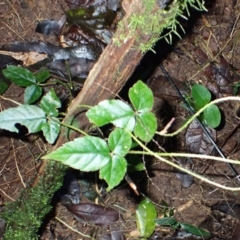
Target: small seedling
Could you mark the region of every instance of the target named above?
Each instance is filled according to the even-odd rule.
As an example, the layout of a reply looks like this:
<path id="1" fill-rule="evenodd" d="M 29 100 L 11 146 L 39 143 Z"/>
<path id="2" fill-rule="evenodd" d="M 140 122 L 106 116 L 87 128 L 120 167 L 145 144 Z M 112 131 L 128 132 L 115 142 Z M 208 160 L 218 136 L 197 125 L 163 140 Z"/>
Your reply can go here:
<path id="1" fill-rule="evenodd" d="M 156 220 L 154 221 L 159 225 L 165 227 L 169 227 L 174 229 L 175 230 L 181 229 L 187 232 L 197 236 L 205 237 L 209 237 L 211 234 L 207 231 L 190 224 L 184 223 L 177 221 L 174 217 L 174 211 L 166 205 L 165 201 L 164 204 L 165 202 L 164 217 Z"/>
<path id="2" fill-rule="evenodd" d="M 10 65 L 5 69 L 2 72 L 4 76 L 12 82 L 21 87 L 26 87 L 24 94 L 24 104 L 30 104 L 35 102 L 40 99 L 42 95 L 43 89 L 42 91 L 41 83 L 45 82 L 46 80 L 50 78 L 50 72 L 47 70 L 42 70 L 38 72 L 35 74 L 30 71 L 27 69 L 22 67 Z"/>
<path id="3" fill-rule="evenodd" d="M 209 90 L 205 87 L 204 86 L 199 84 L 196 84 L 192 86 L 191 91 L 192 98 L 190 101 L 192 107 L 197 111 L 204 107 L 206 105 L 211 101 L 211 94 Z M 221 113 L 219 109 L 216 105 L 212 105 L 210 106 L 204 110 L 203 114 L 200 115 L 200 120 L 202 120 L 210 127 L 214 128 L 218 127 L 221 121 Z"/>

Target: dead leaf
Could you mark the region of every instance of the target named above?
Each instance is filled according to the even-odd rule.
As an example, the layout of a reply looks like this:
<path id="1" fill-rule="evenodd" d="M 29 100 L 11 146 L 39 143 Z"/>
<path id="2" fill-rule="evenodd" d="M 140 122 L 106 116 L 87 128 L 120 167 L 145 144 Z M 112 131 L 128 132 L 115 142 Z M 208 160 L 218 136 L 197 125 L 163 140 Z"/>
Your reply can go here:
<path id="1" fill-rule="evenodd" d="M 123 234 L 120 232 L 114 231 L 109 234 L 104 235 L 98 238 L 98 240 L 124 240 L 125 238 Z"/>
<path id="2" fill-rule="evenodd" d="M 194 120 L 189 126 L 185 138 L 186 136 L 186 144 L 189 151 L 189 152 L 193 153 L 197 153 L 206 155 L 210 155 L 214 147 L 209 139 L 205 133 L 204 133 L 197 120 Z M 212 129 L 213 128 L 206 127 L 207 130 L 215 142 L 216 138 L 216 130 Z"/>
<path id="3" fill-rule="evenodd" d="M 4 51 L 0 50 L 0 54 L 10 56 L 17 60 L 22 61 L 24 66 L 29 66 L 34 64 L 47 58 L 47 54 L 43 53 L 33 52 L 14 52 Z"/>
<path id="4" fill-rule="evenodd" d="M 120 219 L 120 215 L 118 212 L 111 208 L 101 206 L 96 204 L 84 203 L 78 203 L 80 204 L 72 205 L 67 205 L 65 206 L 76 218 L 78 220 L 81 222 L 85 222 L 95 224 L 100 226 L 107 225 L 111 223 L 115 222 Z"/>

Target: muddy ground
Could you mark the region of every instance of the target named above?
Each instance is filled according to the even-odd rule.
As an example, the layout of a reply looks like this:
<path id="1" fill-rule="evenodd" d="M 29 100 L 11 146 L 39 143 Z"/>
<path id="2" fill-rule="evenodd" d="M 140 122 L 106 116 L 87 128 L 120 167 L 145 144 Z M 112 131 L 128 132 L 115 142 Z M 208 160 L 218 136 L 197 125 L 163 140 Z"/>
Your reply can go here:
<path id="1" fill-rule="evenodd" d="M 177 129 L 189 115 L 176 94 L 171 87 L 161 70 L 157 65 L 161 62 L 182 91 L 187 91 L 187 86 L 196 83 L 200 83 L 208 87 L 216 97 L 233 95 L 233 84 L 239 82 L 240 60 L 239 56 L 240 50 L 239 42 L 240 36 L 240 0 L 224 0 L 220 1 L 208 1 L 208 12 L 204 13 L 194 12 L 188 23 L 183 23 L 187 33 L 183 36 L 182 40 L 176 40 L 173 47 L 166 47 L 161 43 L 156 46 L 157 56 L 150 52 L 140 67 L 148 69 L 155 65 L 148 82 L 154 91 L 156 103 L 156 111 L 158 115 L 159 125 L 162 126 L 173 117 L 177 118 L 171 130 Z M 225 191 L 195 179 L 191 185 L 186 187 L 180 179 L 177 170 L 155 159 L 142 158 L 149 171 L 147 177 L 145 172 L 130 175 L 137 185 L 140 192 L 152 200 L 160 210 L 162 199 L 176 210 L 175 216 L 179 221 L 199 226 L 209 230 L 213 235 L 212 239 L 237 239 L 232 237 L 240 217 L 240 192 Z M 6 202 L 15 201 L 22 189 L 26 187 L 30 179 L 37 174 L 40 158 L 50 146 L 45 143 L 41 136 L 29 135 L 24 132 L 21 136 L 1 131 L 0 136 L 0 206 L 4 207 Z M 113 229 L 122 231 L 127 239 L 138 239 L 134 232 L 136 228 L 135 210 L 140 198 L 135 195 L 125 182 L 120 186 L 98 200 L 106 206 L 111 206 L 118 210 L 123 216 L 123 220 L 107 229 L 80 223 L 59 203 L 55 204 L 54 209 L 57 219 L 53 217 L 47 220 L 42 230 L 40 239 L 88 239 L 79 233 L 96 237 Z M 0 45 L 10 42 L 35 40 L 48 41 L 58 44 L 54 38 L 46 38 L 34 32 L 38 20 L 51 19 L 59 20 L 63 14 L 63 9 L 67 7 L 62 0 L 52 1 L 45 0 L 37 1 L 2 0 L 0 4 Z M 224 123 L 212 133 L 217 144 L 222 150 L 227 158 L 240 159 L 239 103 L 234 102 L 228 102 L 220 105 L 224 119 Z M 185 166 L 190 163 L 191 169 L 219 183 L 229 186 L 239 186 L 239 182 L 235 179 L 233 174 L 225 163 L 213 162 L 206 160 L 186 160 L 182 162 L 178 159 L 172 159 Z M 152 147 L 157 150 L 160 146 L 167 151 L 178 152 L 197 152 L 202 147 L 205 154 L 213 154 L 211 144 L 204 140 L 201 144 L 195 147 L 190 144 L 185 131 L 172 139 L 156 138 L 157 144 L 153 143 Z M 5 99 L 0 99 L 0 106 L 2 110 L 16 105 L 8 100 L 23 101 L 23 89 L 12 85 L 4 95 Z M 156 227 L 155 239 L 195 239 L 191 236 L 183 238 L 173 237 L 173 231 L 168 228 Z M 92 180 L 87 192 L 95 190 L 95 182 Z M 216 210 L 216 203 L 222 203 L 226 212 L 221 209 Z M 221 70 L 226 78 L 222 79 L 217 70 Z M 82 196 L 82 201 L 90 201 L 86 196 Z M 235 166 L 236 170 L 240 173 L 240 166 Z M 80 181 L 80 186 L 84 189 L 84 183 Z M 160 53 L 164 51 L 164 59 Z M 64 221 L 68 226 L 58 220 Z M 198 134 L 193 130 L 193 134 Z"/>

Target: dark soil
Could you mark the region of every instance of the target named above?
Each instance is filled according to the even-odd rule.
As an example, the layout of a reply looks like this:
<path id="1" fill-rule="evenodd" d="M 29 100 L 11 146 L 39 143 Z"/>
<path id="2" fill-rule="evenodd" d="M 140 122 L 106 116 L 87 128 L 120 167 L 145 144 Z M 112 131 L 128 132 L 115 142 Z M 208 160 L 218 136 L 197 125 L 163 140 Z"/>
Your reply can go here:
<path id="1" fill-rule="evenodd" d="M 159 128 L 163 128 L 172 117 L 177 118 L 171 130 L 178 129 L 189 115 L 182 105 L 178 95 L 174 92 L 158 65 L 161 62 L 182 92 L 187 91 L 189 86 L 195 83 L 200 83 L 208 87 L 212 92 L 215 98 L 234 95 L 232 84 L 239 82 L 240 61 L 239 57 L 240 49 L 239 45 L 240 27 L 240 2 L 235 0 L 222 0 L 210 4 L 208 13 L 194 13 L 185 27 L 187 33 L 182 40 L 177 40 L 174 45 L 164 59 L 150 53 L 148 57 L 154 59 L 154 62 L 143 61 L 142 68 L 147 67 L 146 71 L 156 64 L 156 67 L 148 81 L 154 92 L 156 102 L 155 107 L 159 122 Z M 141 193 L 153 201 L 159 210 L 163 199 L 171 207 L 175 209 L 175 216 L 179 221 L 195 225 L 209 230 L 214 236 L 210 239 L 218 240 L 222 239 L 229 240 L 238 238 L 232 238 L 234 230 L 239 223 L 240 213 L 240 193 L 220 189 L 196 179 L 189 187 L 183 187 L 177 170 L 156 159 L 142 158 L 149 172 L 130 175 Z M 127 239 L 139 239 L 136 230 L 135 210 L 141 198 L 136 196 L 124 181 L 121 186 L 108 193 L 98 197 L 98 201 L 105 206 L 111 206 L 122 214 L 124 219 L 107 228 L 102 228 L 78 222 L 59 202 L 54 204 L 54 216 L 46 221 L 41 231 L 41 239 L 89 239 L 81 234 L 92 236 L 96 238 L 113 230 L 121 230 Z M 21 135 L 0 131 L 0 207 L 4 207 L 7 202 L 15 201 L 21 192 L 27 185 L 30 179 L 37 174 L 41 156 L 50 148 L 40 135 L 28 135 L 25 129 L 21 129 Z M 59 20 L 63 14 L 64 1 L 59 0 L 55 1 L 22 1 L 6 0 L 0 2 L 0 45 L 10 42 L 40 40 L 56 43 L 56 38 L 46 38 L 34 32 L 38 20 L 49 19 Z M 222 150 L 227 158 L 240 159 L 239 103 L 233 102 L 228 102 L 220 105 L 225 122 L 216 131 L 215 141 Z M 199 160 L 193 159 L 190 163 L 192 170 L 202 174 L 212 180 L 227 186 L 238 187 L 239 183 L 225 163 L 206 160 Z M 175 138 L 156 138 L 157 143 L 152 143 L 153 149 L 164 149 L 169 152 L 191 152 L 185 130 Z M 13 101 L 23 102 L 23 89 L 12 85 L 0 100 L 0 108 L 3 110 L 16 105 Z M 168 228 L 156 227 L 156 239 L 180 239 L 172 236 L 174 231 Z M 202 153 L 216 155 L 209 143 L 203 141 L 207 146 Z M 96 181 L 91 181 L 90 187 L 87 192 L 96 192 Z M 190 160 L 184 160 L 172 159 L 186 167 Z M 217 69 L 223 71 L 224 79 L 220 81 Z M 157 52 L 165 52 L 160 43 L 156 47 Z M 219 202 L 227 208 L 225 212 L 220 208 L 216 206 Z M 82 201 L 91 202 L 86 197 L 82 195 Z M 234 166 L 239 173 L 240 173 L 240 166 Z M 80 181 L 80 186 L 84 189 L 84 183 Z M 64 225 L 59 219 L 68 225 Z"/>

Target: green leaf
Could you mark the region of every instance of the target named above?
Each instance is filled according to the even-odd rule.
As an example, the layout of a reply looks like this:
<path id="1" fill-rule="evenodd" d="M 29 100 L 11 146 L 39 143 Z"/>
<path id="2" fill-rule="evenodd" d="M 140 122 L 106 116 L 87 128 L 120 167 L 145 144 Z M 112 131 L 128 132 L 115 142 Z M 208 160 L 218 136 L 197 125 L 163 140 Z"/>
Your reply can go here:
<path id="1" fill-rule="evenodd" d="M 126 156 L 127 162 L 128 163 L 127 168 L 127 172 L 132 172 L 141 171 L 145 170 L 145 167 L 141 158 L 142 157 L 138 155 L 134 155 L 130 154 Z"/>
<path id="2" fill-rule="evenodd" d="M 61 103 L 54 90 L 52 88 L 41 100 L 40 105 L 43 110 L 46 114 L 50 116 L 57 117 L 58 115 L 58 111 L 57 109 L 61 107 Z"/>
<path id="3" fill-rule="evenodd" d="M 36 106 L 28 105 L 22 105 L 15 108 L 10 108 L 1 112 L 0 115 L 0 128 L 3 129 L 13 132 L 17 132 L 18 134 L 18 129 L 14 126 L 18 123 L 27 127 L 29 133 L 35 133 L 41 131 L 42 126 L 46 121 L 46 117 L 44 111 L 40 108 Z"/>
<path id="4" fill-rule="evenodd" d="M 50 120 L 44 124 L 43 124 L 42 128 L 43 134 L 45 138 L 48 143 L 53 144 L 57 138 L 60 132 L 60 122 L 59 124 L 58 119 L 54 119 L 56 120 Z"/>
<path id="5" fill-rule="evenodd" d="M 28 86 L 25 90 L 24 95 L 24 104 L 30 104 L 36 101 L 41 97 L 42 93 L 42 88 L 36 85 L 30 85 L 32 86 Z"/>
<path id="6" fill-rule="evenodd" d="M 125 158 L 116 155 L 111 158 L 111 159 L 107 164 L 100 169 L 100 178 L 105 180 L 107 182 L 108 186 L 107 191 L 109 191 L 119 184 L 123 179 L 126 173 L 127 165 Z"/>
<path id="7" fill-rule="evenodd" d="M 152 112 L 146 112 L 137 116 L 136 127 L 135 125 L 134 132 L 135 136 L 139 138 L 143 141 L 148 142 L 152 139 L 157 129 L 157 120 L 155 116 Z"/>
<path id="8" fill-rule="evenodd" d="M 11 83 L 9 80 L 4 79 L 0 79 L 0 95 L 2 95 L 9 87 Z"/>
<path id="9" fill-rule="evenodd" d="M 154 97 L 152 92 L 150 88 L 145 84 L 141 81 L 139 80 L 136 84 L 135 83 L 131 89 L 130 87 L 129 94 L 129 99 L 130 99 L 133 106 L 137 111 L 147 111 L 152 109 L 154 102 Z"/>
<path id="10" fill-rule="evenodd" d="M 36 81 L 39 83 L 41 83 L 45 81 L 49 78 L 50 78 L 51 74 L 50 74 L 49 70 L 41 70 L 43 71 L 39 71 L 39 72 L 35 74 Z"/>
<path id="11" fill-rule="evenodd" d="M 191 90 L 192 96 L 194 100 L 197 110 L 198 110 L 204 106 L 208 103 L 210 102 L 211 98 L 211 94 L 208 89 L 204 87 L 205 86 L 198 84 L 194 84 L 196 85 L 193 85 Z"/>
<path id="12" fill-rule="evenodd" d="M 212 235 L 207 231 L 197 227 L 190 224 L 180 223 L 180 227 L 187 232 L 188 232 L 194 235 L 204 237 L 208 237 Z"/>
<path id="13" fill-rule="evenodd" d="M 112 155 L 123 156 L 125 156 L 131 148 L 132 142 L 130 135 L 123 130 L 124 129 L 116 128 L 114 131 L 113 130 L 109 136 L 108 141 L 109 147 L 112 152 Z"/>
<path id="14" fill-rule="evenodd" d="M 208 107 L 204 110 L 203 114 L 204 118 L 206 121 L 208 125 L 209 126 L 213 128 L 214 128 L 218 127 L 221 121 L 221 113 L 219 109 L 216 105 L 212 105 Z"/>
<path id="15" fill-rule="evenodd" d="M 42 158 L 45 159 L 50 159 L 62 162 L 62 163 L 71 167 L 77 169 L 84 171 L 95 171 L 100 169 L 104 166 L 111 160 L 110 151 L 108 146 L 106 142 L 102 139 L 97 137 L 89 136 L 78 138 L 65 144 L 61 147 L 47 155 Z"/>
<path id="16" fill-rule="evenodd" d="M 143 237 L 148 237 L 152 234 L 155 229 L 155 220 L 157 216 L 157 214 L 156 210 L 154 206 L 148 199 L 144 199 L 143 202 L 142 200 L 138 206 L 136 213 L 137 226 L 139 231 Z"/>
<path id="17" fill-rule="evenodd" d="M 110 123 L 114 124 L 117 127 L 124 128 L 130 131 L 132 131 L 134 127 L 135 123 L 134 112 L 132 108 L 127 104 L 122 101 L 118 100 L 104 100 L 97 105 L 88 110 L 86 114 L 89 120 L 94 124 L 98 126 L 102 126 L 107 124 Z"/>
<path id="18" fill-rule="evenodd" d="M 28 70 L 24 68 L 16 66 L 13 66 L 11 65 L 2 71 L 5 77 L 12 81 L 14 83 L 19 86 L 26 87 L 32 85 L 36 83 L 36 79 L 34 74 Z"/>
<path id="19" fill-rule="evenodd" d="M 162 226 L 171 227 L 174 225 L 175 225 L 179 222 L 173 217 L 166 217 L 159 219 L 155 220 L 156 223 Z"/>

